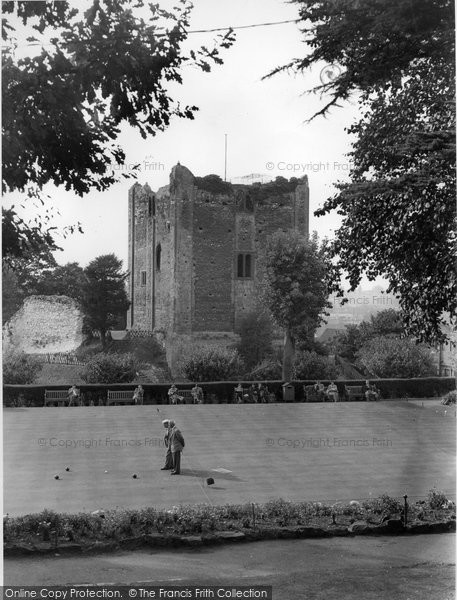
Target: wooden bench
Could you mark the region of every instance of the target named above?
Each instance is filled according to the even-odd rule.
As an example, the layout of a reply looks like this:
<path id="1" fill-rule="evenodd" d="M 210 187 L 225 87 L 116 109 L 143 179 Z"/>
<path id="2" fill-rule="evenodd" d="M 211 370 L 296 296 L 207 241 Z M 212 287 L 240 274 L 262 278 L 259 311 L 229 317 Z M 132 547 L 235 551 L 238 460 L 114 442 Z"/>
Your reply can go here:
<path id="1" fill-rule="evenodd" d="M 188 389 L 184 390 L 179 390 L 179 388 L 176 392 L 175 396 L 176 402 L 173 402 L 173 397 L 169 396 L 170 403 L 173 404 L 179 403 L 184 404 L 193 404 L 194 402 L 194 398 L 193 398 L 191 390 Z"/>
<path id="2" fill-rule="evenodd" d="M 114 391 L 108 390 L 107 395 L 107 401 L 106 405 L 108 406 L 112 405 L 129 404 L 135 404 L 134 394 L 134 390 L 130 390 Z"/>
<path id="3" fill-rule="evenodd" d="M 314 385 L 306 385 L 308 386 L 304 386 L 305 400 L 307 402 L 321 402 L 325 400 L 325 395 L 324 393 L 320 393 L 316 390 L 314 389 Z"/>
<path id="4" fill-rule="evenodd" d="M 364 386 L 350 386 L 346 385 L 345 388 L 346 393 L 348 401 L 360 399 L 365 401 L 365 397 Z"/>
<path id="5" fill-rule="evenodd" d="M 250 392 L 250 388 L 242 388 L 242 394 L 241 392 L 242 398 L 242 403 L 249 402 L 249 403 L 253 401 L 252 400 Z M 235 389 L 233 399 L 234 399 L 234 403 L 236 403 L 238 402 L 237 397 L 237 392 Z M 247 401 L 246 396 L 246 395 L 250 397 L 249 398 Z"/>
<path id="6" fill-rule="evenodd" d="M 54 405 L 61 406 L 69 405 L 69 394 L 68 389 L 64 390 L 45 390 L 44 406 Z"/>

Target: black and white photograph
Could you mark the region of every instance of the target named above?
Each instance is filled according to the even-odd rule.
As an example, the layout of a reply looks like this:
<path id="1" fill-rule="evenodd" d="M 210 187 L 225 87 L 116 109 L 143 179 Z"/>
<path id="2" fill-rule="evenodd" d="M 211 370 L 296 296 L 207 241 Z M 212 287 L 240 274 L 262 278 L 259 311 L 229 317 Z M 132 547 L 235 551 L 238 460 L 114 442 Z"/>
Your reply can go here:
<path id="1" fill-rule="evenodd" d="M 457 280 L 455 37 L 455 4 L 450 0 L 2 0 L 2 228 L 3 554 L 1 581 L 4 599 L 65 600 L 108 599 L 455 600 L 456 510 Z"/>

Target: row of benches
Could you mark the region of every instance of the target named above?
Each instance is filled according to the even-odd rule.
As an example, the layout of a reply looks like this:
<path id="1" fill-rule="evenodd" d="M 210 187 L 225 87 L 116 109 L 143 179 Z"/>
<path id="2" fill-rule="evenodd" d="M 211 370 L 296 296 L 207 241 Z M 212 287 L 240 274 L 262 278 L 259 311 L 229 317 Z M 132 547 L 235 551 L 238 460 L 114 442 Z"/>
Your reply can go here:
<path id="1" fill-rule="evenodd" d="M 68 390 L 45 390 L 44 406 L 56 405 L 59 406 L 69 406 L 70 400 Z M 112 391 L 108 390 L 107 395 L 107 400 L 106 405 L 135 404 L 134 394 L 134 390 Z M 81 404 L 81 398 L 79 402 Z"/>
<path id="2" fill-rule="evenodd" d="M 128 390 L 114 391 L 108 390 L 106 406 L 115 405 L 137 404 L 134 398 L 134 390 Z M 56 405 L 59 406 L 68 406 L 70 402 L 68 390 L 45 390 L 44 406 Z M 183 398 L 185 403 L 193 403 L 193 398 L 191 394 L 191 390 L 180 390 L 177 395 Z M 142 398 L 141 401 L 137 403 L 142 405 Z"/>
<path id="3" fill-rule="evenodd" d="M 135 404 L 134 394 L 134 390 L 128 390 L 114 391 L 108 390 L 106 406 L 115 405 Z M 69 405 L 69 401 L 68 390 L 45 390 L 45 395 L 44 406 L 54 405 L 61 406 Z M 365 400 L 365 394 L 363 386 L 345 386 L 346 396 L 348 400 Z M 319 394 L 314 390 L 314 386 L 305 386 L 305 397 L 306 401 L 312 401 L 319 400 Z M 183 403 L 188 404 L 193 404 L 194 400 L 192 395 L 191 390 L 179 390 L 177 396 L 183 398 Z M 249 388 L 243 388 L 242 398 L 249 394 Z M 271 396 L 267 399 L 271 402 Z M 274 397 L 274 394 L 269 395 Z"/>
<path id="4" fill-rule="evenodd" d="M 345 385 L 345 397 L 348 401 L 357 400 L 365 400 L 365 390 L 364 386 L 351 386 Z M 306 401 L 316 401 L 321 400 L 321 396 L 318 391 L 315 390 L 314 385 L 304 386 L 305 397 Z"/>

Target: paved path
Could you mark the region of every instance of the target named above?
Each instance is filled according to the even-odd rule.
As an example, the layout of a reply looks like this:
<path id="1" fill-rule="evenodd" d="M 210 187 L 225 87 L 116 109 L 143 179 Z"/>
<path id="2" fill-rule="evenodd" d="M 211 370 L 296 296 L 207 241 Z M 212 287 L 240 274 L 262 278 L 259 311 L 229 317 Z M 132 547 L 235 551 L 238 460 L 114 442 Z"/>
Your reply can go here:
<path id="1" fill-rule="evenodd" d="M 377 403 L 230 405 L 42 408 L 4 409 L 4 513 L 21 514 L 39 511 L 46 508 L 69 512 L 119 506 L 137 508 L 149 505 L 166 507 L 188 503 L 262 502 L 281 497 L 292 500 L 350 500 L 383 494 L 421 496 L 435 486 L 453 495 L 455 489 L 455 408 L 444 407 L 435 402 L 424 402 L 424 407 L 416 403 L 386 401 Z M 171 477 L 160 470 L 164 459 L 161 419 L 174 417 L 186 438 L 182 477 Z M 209 487 L 204 483 L 207 476 L 214 477 L 216 485 Z M 61 480 L 53 479 L 57 472 Z"/>
<path id="2" fill-rule="evenodd" d="M 76 557 L 5 559 L 5 585 L 35 585 L 105 583 L 157 585 L 229 585 L 235 583 L 242 585 L 273 585 L 273 598 L 283 600 L 450 600 L 454 599 L 455 555 L 455 534 L 436 534 L 419 536 L 338 538 L 315 540 L 268 541 L 182 551 L 127 552 L 87 557 Z"/>

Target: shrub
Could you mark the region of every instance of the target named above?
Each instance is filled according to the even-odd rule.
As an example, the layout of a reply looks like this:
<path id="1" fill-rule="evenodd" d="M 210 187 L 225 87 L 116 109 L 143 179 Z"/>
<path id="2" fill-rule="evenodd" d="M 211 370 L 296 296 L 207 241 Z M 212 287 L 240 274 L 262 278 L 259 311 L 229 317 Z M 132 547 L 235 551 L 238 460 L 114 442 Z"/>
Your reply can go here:
<path id="1" fill-rule="evenodd" d="M 434 488 L 429 491 L 427 499 L 429 505 L 431 509 L 436 510 L 442 509 L 447 507 L 449 502 L 447 498 L 443 492 Z"/>
<path id="2" fill-rule="evenodd" d="M 182 365 L 182 369 L 186 377 L 193 382 L 212 381 L 226 381 L 237 377 L 243 371 L 243 363 L 237 350 L 217 347 L 195 347 L 188 358 L 183 359 Z"/>
<path id="3" fill-rule="evenodd" d="M 338 370 L 328 357 L 319 355 L 314 351 L 304 351 L 296 355 L 294 366 L 296 379 L 312 379 L 332 380 L 336 378 L 338 374 Z"/>
<path id="4" fill-rule="evenodd" d="M 257 365 L 270 354 L 272 350 L 273 330 L 273 326 L 271 318 L 265 309 L 260 308 L 248 314 L 242 319 L 239 329 L 240 341 L 237 346 L 237 349 L 248 369 L 252 369 L 256 365 Z"/>
<path id="5" fill-rule="evenodd" d="M 132 354 L 110 354 L 100 353 L 95 355 L 88 361 L 83 369 L 80 373 L 81 378 L 87 383 L 129 383 L 133 381 L 137 375 L 140 368 L 140 364 Z"/>
<path id="6" fill-rule="evenodd" d="M 398 499 L 392 497 L 387 494 L 383 494 L 379 497 L 363 502 L 363 508 L 368 511 L 371 511 L 376 514 L 388 513 L 395 514 L 402 512 L 403 507 L 401 503 Z"/>
<path id="7" fill-rule="evenodd" d="M 249 380 L 256 381 L 281 380 L 282 375 L 282 368 L 281 363 L 273 358 L 266 358 L 260 362 L 252 369 L 248 375 Z"/>
<path id="8" fill-rule="evenodd" d="M 27 355 L 22 352 L 18 353 L 12 353 L 6 354 L 3 358 L 3 380 L 5 384 L 14 384 L 21 385 L 33 383 L 39 373 L 42 369 L 42 363 L 39 362 L 37 358 Z"/>
<path id="9" fill-rule="evenodd" d="M 357 365 L 377 377 L 404 378 L 424 377 L 435 374 L 436 370 L 429 348 L 422 344 L 418 344 L 411 338 L 384 337 L 378 336 L 365 343 L 357 353 Z"/>

